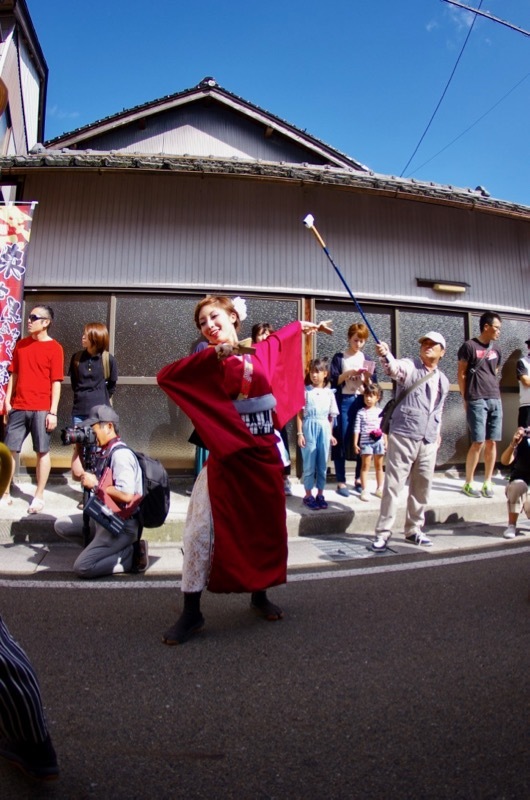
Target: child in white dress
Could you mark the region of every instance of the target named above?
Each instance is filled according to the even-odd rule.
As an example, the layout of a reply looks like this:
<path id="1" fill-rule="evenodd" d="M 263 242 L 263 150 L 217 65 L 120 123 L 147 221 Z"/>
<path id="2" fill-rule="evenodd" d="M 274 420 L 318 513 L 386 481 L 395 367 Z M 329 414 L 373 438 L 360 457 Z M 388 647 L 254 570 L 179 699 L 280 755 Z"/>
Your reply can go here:
<path id="1" fill-rule="evenodd" d="M 305 381 L 306 386 L 305 405 L 297 417 L 298 443 L 301 447 L 303 462 L 303 479 L 305 494 L 303 500 L 304 506 L 314 510 L 328 508 L 324 493 L 330 444 L 336 444 L 336 439 L 332 435 L 333 422 L 339 413 L 333 390 L 329 386 L 329 363 L 327 358 L 312 360 Z M 316 484 L 317 495 L 313 497 L 312 490 Z"/>

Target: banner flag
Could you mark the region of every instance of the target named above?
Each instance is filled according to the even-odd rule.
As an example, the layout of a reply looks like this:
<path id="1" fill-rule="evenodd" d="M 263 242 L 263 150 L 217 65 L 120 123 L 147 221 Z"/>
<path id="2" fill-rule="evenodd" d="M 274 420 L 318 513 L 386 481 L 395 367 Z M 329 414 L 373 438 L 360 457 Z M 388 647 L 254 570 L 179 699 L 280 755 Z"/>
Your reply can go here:
<path id="1" fill-rule="evenodd" d="M 14 348 L 21 332 L 24 277 L 26 270 L 26 257 L 35 202 L 31 203 L 16 203 L 0 204 L 0 414 L 4 414 L 4 406 L 6 390 L 9 379 L 8 369 L 12 361 Z"/>

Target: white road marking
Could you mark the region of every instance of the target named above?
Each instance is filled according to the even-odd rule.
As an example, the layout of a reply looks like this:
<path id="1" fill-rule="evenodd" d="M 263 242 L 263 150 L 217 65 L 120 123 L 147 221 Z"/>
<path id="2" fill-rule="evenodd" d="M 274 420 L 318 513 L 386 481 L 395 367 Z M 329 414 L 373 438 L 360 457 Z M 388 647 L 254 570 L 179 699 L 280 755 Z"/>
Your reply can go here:
<path id="1" fill-rule="evenodd" d="M 486 552 L 443 558 L 433 558 L 428 560 L 395 564 L 389 562 L 384 557 L 385 562 L 373 567 L 360 566 L 355 569 L 330 570 L 324 569 L 314 572 L 306 572 L 288 575 L 288 583 L 307 581 L 362 577 L 368 575 L 405 571 L 454 565 L 514 556 L 521 556 L 530 552 L 529 548 L 511 548 L 500 551 Z M 138 580 L 118 579 L 113 581 L 49 580 L 0 579 L 0 588 L 96 590 L 130 590 L 179 589 L 182 581 L 168 579 Z"/>

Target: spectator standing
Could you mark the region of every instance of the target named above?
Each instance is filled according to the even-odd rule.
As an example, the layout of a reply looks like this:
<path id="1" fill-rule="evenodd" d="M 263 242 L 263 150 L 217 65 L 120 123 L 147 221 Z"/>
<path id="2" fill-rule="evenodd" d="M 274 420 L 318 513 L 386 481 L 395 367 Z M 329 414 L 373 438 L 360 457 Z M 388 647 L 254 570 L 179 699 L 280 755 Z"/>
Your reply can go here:
<path id="1" fill-rule="evenodd" d="M 363 323 L 353 323 L 347 331 L 348 346 L 344 352 L 338 352 L 333 356 L 330 373 L 332 386 L 336 391 L 336 398 L 340 414 L 336 422 L 335 433 L 337 443 L 332 450 L 332 457 L 334 462 L 337 484 L 337 494 L 347 497 L 350 493 L 346 483 L 346 460 L 356 461 L 355 489 L 361 490 L 360 478 L 361 459 L 356 457 L 353 447 L 353 436 L 356 413 L 363 407 L 363 394 L 365 386 L 371 383 L 370 372 L 365 371 L 365 361 L 363 350 L 369 335 L 368 327 Z"/>
<path id="2" fill-rule="evenodd" d="M 530 337 L 525 343 L 528 349 L 527 355 L 518 360 L 516 367 L 516 372 L 519 383 L 519 401 L 518 426 L 525 428 L 530 427 Z"/>
<path id="3" fill-rule="evenodd" d="M 479 323 L 480 331 L 479 336 L 466 341 L 458 350 L 458 385 L 465 404 L 467 422 L 470 433 L 471 443 L 466 459 L 466 475 L 462 492 L 469 497 L 477 498 L 482 497 L 493 498 L 492 478 L 497 454 L 497 443 L 502 437 L 502 406 L 498 376 L 498 372 L 502 359 L 501 350 L 496 343 L 500 336 L 502 322 L 500 317 L 496 312 L 487 311 L 481 315 Z M 473 483 L 476 468 L 483 449 L 485 474 L 481 491 L 474 488 Z"/>
<path id="4" fill-rule="evenodd" d="M 70 378 L 74 396 L 72 412 L 72 425 L 82 427 L 88 416 L 91 408 L 97 405 L 110 405 L 110 401 L 114 393 L 118 378 L 117 366 L 114 356 L 109 353 L 109 333 L 107 327 L 103 323 L 94 322 L 85 324 L 81 339 L 81 343 L 84 349 L 74 354 L 71 359 L 68 374 Z M 75 444 L 72 459 L 72 473 L 74 478 L 78 480 L 84 471 L 84 466 L 82 462 L 82 445 Z"/>
<path id="5" fill-rule="evenodd" d="M 336 440 L 332 435 L 333 422 L 339 414 L 334 392 L 329 386 L 329 363 L 327 358 L 317 358 L 311 362 L 305 378 L 305 405 L 297 417 L 298 430 L 297 435 L 303 458 L 303 481 L 305 492 L 303 502 L 305 506 L 314 510 L 328 508 L 324 493 L 330 444 L 336 444 Z M 316 484 L 317 496 L 313 497 L 312 490 Z"/>
<path id="6" fill-rule="evenodd" d="M 530 428 L 519 427 L 515 432 L 510 443 L 501 456 L 501 464 L 506 465 L 512 465 L 508 484 L 505 491 L 508 505 L 508 526 L 502 535 L 507 539 L 513 539 L 517 534 L 516 524 L 520 513 L 523 509 L 530 518 L 530 499 L 529 495 L 530 477 Z"/>
<path id="7" fill-rule="evenodd" d="M 12 453 L 12 468 L 11 479 L 4 495 L 4 502 L 12 503 L 9 491 L 15 468 L 15 456 L 21 451 L 24 440 L 31 432 L 33 447 L 37 457 L 36 470 L 37 487 L 34 497 L 28 508 L 30 514 L 40 513 L 44 507 L 44 492 L 49 476 L 51 467 L 50 446 L 51 434 L 57 425 L 57 414 L 64 371 L 64 354 L 62 346 L 48 334 L 54 317 L 52 308 L 46 305 L 34 307 L 28 317 L 28 335 L 17 343 L 9 370 L 11 374 L 6 393 L 5 408 L 8 415 L 5 437 L 5 443 Z"/>
<path id="8" fill-rule="evenodd" d="M 398 402 L 391 417 L 387 451 L 385 479 L 380 512 L 371 549 L 377 553 L 386 550 L 391 535 L 398 507 L 399 495 L 407 480 L 409 484 L 405 524 L 405 538 L 408 542 L 424 546 L 431 546 L 432 542 L 423 532 L 424 510 L 428 500 L 434 471 L 437 451 L 441 440 L 440 433 L 443 407 L 449 388 L 449 380 L 437 367 L 445 352 L 445 339 L 439 332 L 430 331 L 419 339 L 420 347 L 420 356 L 413 359 L 395 359 L 386 343 L 380 342 L 376 347 L 386 373 L 397 383 L 396 398 Z"/>
<path id="9" fill-rule="evenodd" d="M 361 490 L 360 500 L 367 502 L 371 499 L 368 489 L 368 477 L 373 456 L 376 479 L 375 497 L 382 498 L 384 479 L 384 473 L 383 464 L 386 445 L 385 437 L 380 428 L 381 423 L 379 402 L 382 394 L 379 386 L 375 384 L 366 388 L 364 394 L 364 408 L 360 409 L 356 417 L 354 429 L 354 450 L 361 458 Z"/>

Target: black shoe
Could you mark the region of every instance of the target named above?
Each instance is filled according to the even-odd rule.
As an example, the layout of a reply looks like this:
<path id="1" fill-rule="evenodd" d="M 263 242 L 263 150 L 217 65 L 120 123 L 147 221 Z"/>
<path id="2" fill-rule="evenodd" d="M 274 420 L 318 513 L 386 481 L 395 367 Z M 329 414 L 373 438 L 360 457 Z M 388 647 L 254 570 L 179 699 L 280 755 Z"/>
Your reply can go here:
<path id="1" fill-rule="evenodd" d="M 205 620 L 200 611 L 198 616 L 192 616 L 184 612 L 173 626 L 165 632 L 162 639 L 163 643 L 167 645 L 172 646 L 184 643 L 196 633 L 200 632 L 204 628 Z"/>
<path id="2" fill-rule="evenodd" d="M 133 562 L 131 572 L 134 573 L 144 573 L 147 569 L 149 565 L 148 544 L 143 538 L 134 544 Z"/>
<path id="3" fill-rule="evenodd" d="M 281 608 L 270 601 L 265 592 L 258 592 L 260 591 L 252 593 L 250 607 L 268 621 L 277 621 L 283 618 L 284 614 Z"/>
<path id="4" fill-rule="evenodd" d="M 55 751 L 49 736 L 44 742 L 36 744 L 10 742 L 3 739 L 0 743 L 0 756 L 19 768 L 27 775 L 38 780 L 45 781 L 56 780 L 60 774 Z"/>

